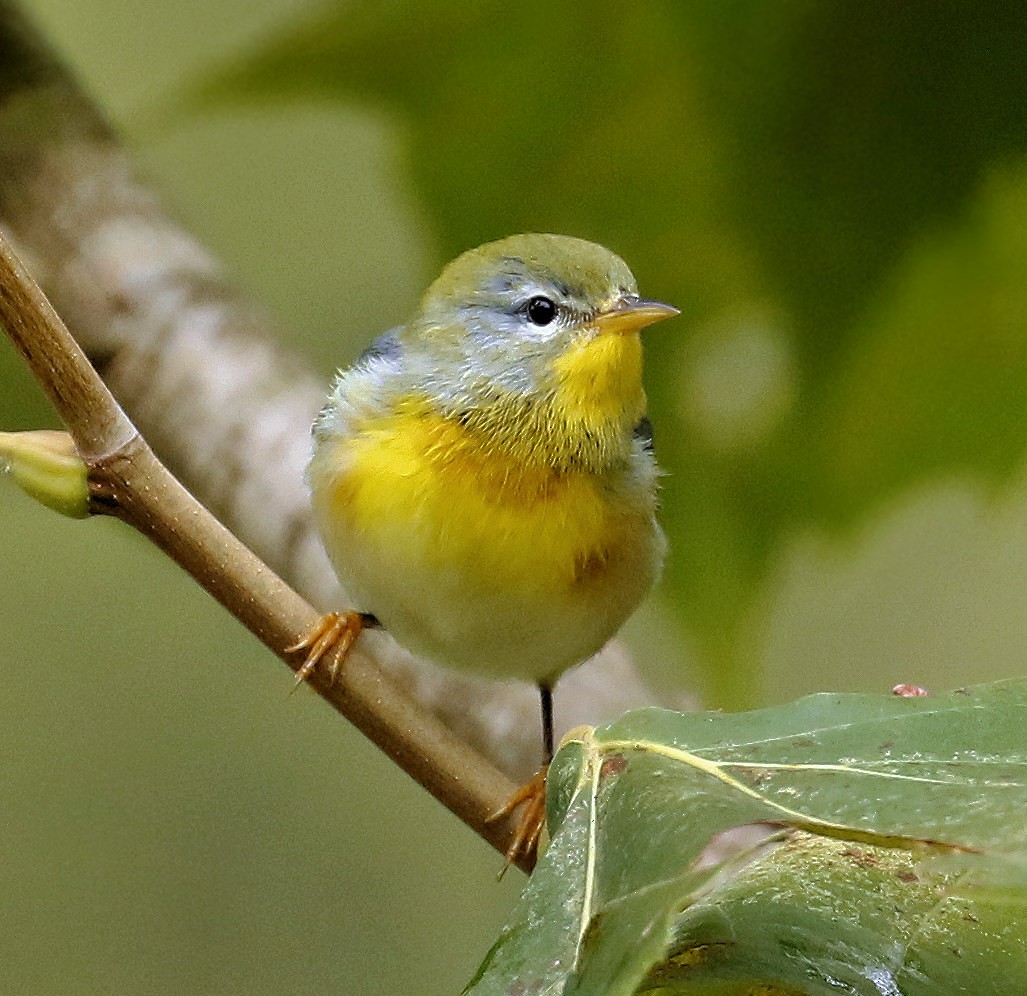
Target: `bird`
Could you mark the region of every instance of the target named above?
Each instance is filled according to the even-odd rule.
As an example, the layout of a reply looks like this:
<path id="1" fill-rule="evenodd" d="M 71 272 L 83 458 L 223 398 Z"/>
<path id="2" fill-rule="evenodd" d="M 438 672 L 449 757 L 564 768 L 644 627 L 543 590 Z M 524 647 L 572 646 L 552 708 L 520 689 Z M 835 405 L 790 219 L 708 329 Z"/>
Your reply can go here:
<path id="1" fill-rule="evenodd" d="M 307 654 L 297 680 L 308 678 L 331 647 L 335 668 L 365 627 L 382 627 L 410 652 L 441 665 L 493 678 L 530 680 L 540 691 L 543 768 L 501 812 L 527 805 L 513 853 L 536 847 L 544 816 L 545 773 L 554 751 L 552 696 L 557 677 L 598 653 L 657 582 L 667 545 L 657 518 L 659 477 L 642 378 L 642 328 L 678 314 L 678 308 L 639 296 L 635 278 L 622 258 L 598 244 L 569 236 L 532 233 L 509 236 L 462 253 L 443 269 L 408 322 L 379 336 L 351 367 L 339 372 L 313 427 L 313 455 L 307 470 L 314 520 L 333 568 L 355 609 L 326 614 L 317 628 L 290 650 Z"/>

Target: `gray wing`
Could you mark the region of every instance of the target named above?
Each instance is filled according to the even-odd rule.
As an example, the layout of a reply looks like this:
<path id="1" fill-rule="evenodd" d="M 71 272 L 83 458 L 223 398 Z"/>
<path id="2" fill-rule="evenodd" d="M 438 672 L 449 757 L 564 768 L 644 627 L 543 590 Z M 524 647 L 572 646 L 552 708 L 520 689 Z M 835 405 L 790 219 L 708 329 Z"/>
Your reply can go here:
<path id="1" fill-rule="evenodd" d="M 398 367 L 401 357 L 401 347 L 398 335 L 402 328 L 397 327 L 382 334 L 372 342 L 349 368 L 339 371 L 332 386 L 328 400 L 322 408 L 312 427 L 315 441 L 348 432 L 351 419 L 355 412 L 361 411 L 374 404 L 377 393 L 372 386 L 380 382 L 380 367 Z"/>
<path id="2" fill-rule="evenodd" d="M 355 361 L 354 366 L 359 367 L 365 367 L 377 362 L 391 363 L 398 359 L 400 352 L 398 334 L 401 328 L 397 327 L 382 334 L 373 341 Z"/>

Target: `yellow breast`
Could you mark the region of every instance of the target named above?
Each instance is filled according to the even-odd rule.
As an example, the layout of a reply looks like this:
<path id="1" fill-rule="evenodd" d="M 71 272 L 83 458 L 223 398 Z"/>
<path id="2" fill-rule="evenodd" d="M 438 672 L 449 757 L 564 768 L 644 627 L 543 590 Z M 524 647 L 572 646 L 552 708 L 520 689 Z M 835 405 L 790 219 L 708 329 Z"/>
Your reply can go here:
<path id="1" fill-rule="evenodd" d="M 322 512 L 368 542 L 392 553 L 402 550 L 423 569 L 471 573 L 489 586 L 518 589 L 526 586 L 553 591 L 585 585 L 599 577 L 648 516 L 647 511 L 624 508 L 601 476 L 585 471 L 559 470 L 497 452 L 455 419 L 442 417 L 414 403 L 366 425 L 351 436 L 327 442 L 314 464 L 320 467 Z"/>

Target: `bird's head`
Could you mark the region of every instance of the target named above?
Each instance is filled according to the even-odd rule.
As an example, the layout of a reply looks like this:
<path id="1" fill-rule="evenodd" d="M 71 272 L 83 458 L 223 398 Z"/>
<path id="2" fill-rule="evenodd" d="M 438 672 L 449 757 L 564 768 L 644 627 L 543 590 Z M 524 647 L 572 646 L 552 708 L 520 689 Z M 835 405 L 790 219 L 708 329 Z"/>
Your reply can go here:
<path id="1" fill-rule="evenodd" d="M 465 252 L 450 263 L 425 293 L 419 314 L 402 333 L 405 356 L 436 404 L 465 418 L 480 413 L 485 420 L 505 419 L 513 425 L 528 417 L 536 433 L 541 421 L 553 422 L 557 432 L 627 433 L 644 412 L 645 398 L 642 387 L 640 330 L 678 313 L 674 307 L 641 298 L 631 271 L 618 256 L 599 245 L 576 238 L 546 234 L 515 235 Z"/>

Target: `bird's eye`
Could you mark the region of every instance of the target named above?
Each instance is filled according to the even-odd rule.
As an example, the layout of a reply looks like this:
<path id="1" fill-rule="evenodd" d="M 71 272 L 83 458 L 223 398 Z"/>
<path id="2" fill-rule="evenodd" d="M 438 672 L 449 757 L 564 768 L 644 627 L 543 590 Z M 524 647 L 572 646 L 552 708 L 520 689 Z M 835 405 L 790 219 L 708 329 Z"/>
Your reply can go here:
<path id="1" fill-rule="evenodd" d="M 548 326 L 557 316 L 557 307 L 553 301 L 543 296 L 537 296 L 530 299 L 525 306 L 525 312 L 528 318 L 535 326 Z"/>

